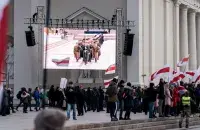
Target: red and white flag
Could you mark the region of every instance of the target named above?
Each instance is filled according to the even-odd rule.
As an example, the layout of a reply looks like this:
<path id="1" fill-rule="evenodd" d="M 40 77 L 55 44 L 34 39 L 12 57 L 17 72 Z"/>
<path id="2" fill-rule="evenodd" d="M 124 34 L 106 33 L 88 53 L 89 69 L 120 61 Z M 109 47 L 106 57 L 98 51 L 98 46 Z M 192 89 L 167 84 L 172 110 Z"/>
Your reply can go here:
<path id="1" fill-rule="evenodd" d="M 189 56 L 182 59 L 182 60 L 178 62 L 177 67 L 179 67 L 187 65 L 189 61 Z"/>
<path id="2" fill-rule="evenodd" d="M 0 0 L 0 71 L 1 73 L 4 69 L 4 60 L 6 52 L 7 42 L 7 37 L 8 21 L 8 16 L 9 4 L 9 0 Z M 3 85 L 1 83 L 3 82 L 0 82 L 0 104 L 1 106 L 1 99 L 3 98 L 1 98 L 3 87 L 2 87 Z M 1 81 L 3 77 L 2 76 L 0 73 L 0 81 Z"/>
<path id="3" fill-rule="evenodd" d="M 170 66 L 166 66 L 162 68 L 157 71 L 150 76 L 150 81 L 152 81 L 157 78 L 160 77 L 161 77 L 166 74 L 170 75 L 169 74 L 171 69 L 170 70 Z"/>
<path id="4" fill-rule="evenodd" d="M 116 71 L 116 65 L 114 64 L 112 65 L 110 65 L 105 72 L 105 75 L 110 74 L 114 74 Z"/>
<path id="5" fill-rule="evenodd" d="M 58 66 L 68 66 L 70 61 L 70 58 L 68 57 L 64 59 L 52 59 L 52 62 L 56 64 Z"/>
<path id="6" fill-rule="evenodd" d="M 179 72 L 175 74 L 174 74 L 171 81 L 169 82 L 171 83 L 175 83 L 179 81 L 180 80 L 185 78 L 185 74 L 183 72 Z"/>
<path id="7" fill-rule="evenodd" d="M 107 79 L 109 80 L 104 80 L 104 87 L 107 88 L 113 79 Z M 114 77 L 114 78 L 118 79 L 118 76 Z"/>
<path id="8" fill-rule="evenodd" d="M 188 71 L 186 72 L 185 73 L 186 77 L 189 77 L 187 78 L 192 79 L 194 76 L 195 75 L 195 71 Z"/>
<path id="9" fill-rule="evenodd" d="M 195 74 L 192 79 L 192 82 L 196 82 L 195 83 L 199 81 L 200 79 L 200 66 L 197 71 L 196 70 Z"/>

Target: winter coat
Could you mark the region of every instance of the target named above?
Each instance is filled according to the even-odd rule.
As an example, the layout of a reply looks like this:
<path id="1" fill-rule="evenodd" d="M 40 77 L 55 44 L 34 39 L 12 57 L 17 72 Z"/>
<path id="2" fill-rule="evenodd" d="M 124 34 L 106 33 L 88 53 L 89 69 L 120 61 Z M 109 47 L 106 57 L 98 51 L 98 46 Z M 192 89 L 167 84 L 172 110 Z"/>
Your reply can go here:
<path id="1" fill-rule="evenodd" d="M 108 94 L 108 102 L 117 102 L 118 100 L 117 94 L 118 94 L 117 84 L 116 83 L 112 81 L 107 89 L 106 94 Z"/>
<path id="2" fill-rule="evenodd" d="M 169 87 L 166 83 L 165 88 L 165 105 L 167 105 L 171 106 L 171 101 L 172 97 L 170 93 Z"/>
<path id="3" fill-rule="evenodd" d="M 68 104 L 76 104 L 76 98 L 77 94 L 74 89 L 75 88 L 69 87 L 68 87 L 65 92 L 66 99 Z"/>
<path id="4" fill-rule="evenodd" d="M 164 84 L 162 83 L 160 83 L 158 89 L 158 95 L 159 93 L 158 99 L 164 100 L 165 96 L 164 91 Z"/>
<path id="5" fill-rule="evenodd" d="M 180 102 L 180 96 L 178 90 L 178 88 L 174 88 L 173 91 L 173 100 L 172 98 L 173 102 L 173 106 L 176 107 L 178 102 Z"/>
<path id="6" fill-rule="evenodd" d="M 27 103 L 28 105 L 29 96 L 30 96 L 27 92 L 23 92 L 21 95 L 21 96 L 23 103 Z"/>
<path id="7" fill-rule="evenodd" d="M 35 100 L 40 99 L 40 92 L 37 90 L 35 90 L 33 96 Z"/>

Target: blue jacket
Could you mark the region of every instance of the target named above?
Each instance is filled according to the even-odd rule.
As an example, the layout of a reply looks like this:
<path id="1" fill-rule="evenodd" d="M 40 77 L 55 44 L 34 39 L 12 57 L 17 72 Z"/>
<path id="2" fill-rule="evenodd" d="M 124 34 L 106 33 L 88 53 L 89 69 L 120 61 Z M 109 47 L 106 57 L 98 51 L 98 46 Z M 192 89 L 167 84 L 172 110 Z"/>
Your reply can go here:
<path id="1" fill-rule="evenodd" d="M 40 99 L 40 92 L 36 90 L 35 92 L 34 90 L 34 95 L 33 95 L 35 99 Z"/>

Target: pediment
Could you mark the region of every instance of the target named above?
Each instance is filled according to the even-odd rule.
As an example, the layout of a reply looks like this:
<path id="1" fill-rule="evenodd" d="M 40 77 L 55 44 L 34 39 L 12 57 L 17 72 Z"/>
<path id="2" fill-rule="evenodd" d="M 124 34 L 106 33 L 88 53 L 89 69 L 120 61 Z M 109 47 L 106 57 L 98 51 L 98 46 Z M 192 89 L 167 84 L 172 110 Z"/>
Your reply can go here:
<path id="1" fill-rule="evenodd" d="M 82 7 L 82 8 L 73 13 L 67 17 L 65 18 L 68 20 L 79 20 L 77 19 L 82 20 L 107 20 L 107 19 L 91 10 L 85 7 Z"/>

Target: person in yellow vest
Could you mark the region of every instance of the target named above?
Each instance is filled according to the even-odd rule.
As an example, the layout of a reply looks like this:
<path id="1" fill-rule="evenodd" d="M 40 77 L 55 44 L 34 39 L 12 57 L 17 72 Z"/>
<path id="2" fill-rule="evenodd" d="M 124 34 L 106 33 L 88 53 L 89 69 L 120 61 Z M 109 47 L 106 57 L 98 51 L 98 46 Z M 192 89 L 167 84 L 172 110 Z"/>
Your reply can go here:
<path id="1" fill-rule="evenodd" d="M 189 126 L 189 120 L 191 108 L 190 105 L 191 107 L 191 102 L 193 102 L 191 97 L 190 97 L 188 92 L 184 92 L 186 93 L 182 96 L 181 100 L 182 108 L 181 117 L 179 123 L 179 127 L 182 128 L 182 123 L 185 116 L 186 118 L 186 128 L 190 127 Z"/>

